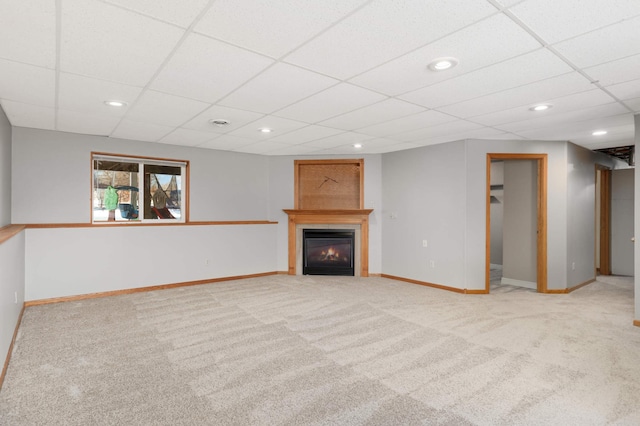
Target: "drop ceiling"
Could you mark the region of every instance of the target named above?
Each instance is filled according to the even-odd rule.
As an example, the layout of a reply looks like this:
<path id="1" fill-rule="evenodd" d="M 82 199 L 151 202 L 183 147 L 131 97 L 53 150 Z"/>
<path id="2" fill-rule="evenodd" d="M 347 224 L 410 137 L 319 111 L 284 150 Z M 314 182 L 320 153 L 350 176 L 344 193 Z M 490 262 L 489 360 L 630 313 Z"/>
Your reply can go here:
<path id="1" fill-rule="evenodd" d="M 463 139 L 568 140 L 593 150 L 634 144 L 633 114 L 640 111 L 640 0 L 567 0 L 321 0 L 22 0 L 0 2 L 0 102 L 12 125 L 162 143 L 270 155 L 317 155 L 389 152 Z M 436 72 L 427 67 L 437 57 L 454 57 L 460 62 L 454 68 Z M 106 106 L 107 99 L 127 102 L 123 108 Z M 230 121 L 226 127 L 209 123 L 215 118 Z M 531 111 L 536 104 L 552 105 L 545 111 Z M 592 136 L 594 130 L 607 130 L 606 135 Z"/>

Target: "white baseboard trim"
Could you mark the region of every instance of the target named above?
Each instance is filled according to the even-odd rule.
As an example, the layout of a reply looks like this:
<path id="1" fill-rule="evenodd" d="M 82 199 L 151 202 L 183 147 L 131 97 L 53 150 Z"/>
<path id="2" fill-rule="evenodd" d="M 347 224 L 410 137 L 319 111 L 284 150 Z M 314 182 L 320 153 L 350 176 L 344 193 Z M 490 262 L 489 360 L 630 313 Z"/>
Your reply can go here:
<path id="1" fill-rule="evenodd" d="M 528 281 L 514 279 L 503 277 L 502 276 L 501 283 L 501 284 L 510 285 L 527 288 L 537 290 L 537 283 Z"/>

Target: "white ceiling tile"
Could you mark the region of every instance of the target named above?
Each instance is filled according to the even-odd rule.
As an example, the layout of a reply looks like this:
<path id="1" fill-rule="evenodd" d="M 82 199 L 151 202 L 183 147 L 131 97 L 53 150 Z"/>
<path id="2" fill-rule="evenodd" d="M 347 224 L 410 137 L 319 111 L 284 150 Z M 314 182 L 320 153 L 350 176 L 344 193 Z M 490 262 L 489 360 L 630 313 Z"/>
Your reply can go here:
<path id="1" fill-rule="evenodd" d="M 594 126 L 589 126 L 586 132 L 580 131 L 575 132 L 576 135 L 569 138 L 573 143 L 592 147 L 591 146 L 598 144 L 607 143 L 608 146 L 634 145 L 634 126 L 632 122 L 627 125 L 619 126 L 611 126 L 607 127 L 608 134 L 600 136 L 593 136 L 591 130 Z M 595 147 L 590 149 L 596 149 Z"/>
<path id="2" fill-rule="evenodd" d="M 315 125 L 309 125 L 309 126 L 281 135 L 276 136 L 270 139 L 271 141 L 291 144 L 299 144 L 341 133 L 344 131 L 327 127 Z"/>
<path id="3" fill-rule="evenodd" d="M 241 137 L 250 138 L 256 140 L 267 140 L 301 128 L 309 125 L 305 123 L 274 116 L 266 116 L 231 132 L 232 135 Z M 263 133 L 258 130 L 262 128 L 268 128 L 274 130 L 270 133 Z"/>
<path id="4" fill-rule="evenodd" d="M 338 146 L 347 145 L 351 146 L 356 143 L 360 143 L 367 140 L 374 139 L 370 136 L 354 132 L 347 132 L 308 142 L 305 145 L 313 146 L 322 149 L 326 149 L 333 148 Z"/>
<path id="5" fill-rule="evenodd" d="M 118 124 L 120 119 L 117 117 L 113 117 L 76 111 L 70 111 L 58 108 L 56 129 L 60 131 L 75 133 L 89 134 L 96 135 L 107 136 L 111 134 Z"/>
<path id="6" fill-rule="evenodd" d="M 242 152 L 250 153 L 255 154 L 264 154 L 268 156 L 269 152 L 287 148 L 291 145 L 286 144 L 268 141 L 269 140 L 264 140 L 242 147 Z"/>
<path id="7" fill-rule="evenodd" d="M 577 66 L 582 68 L 608 62 L 640 53 L 640 38 L 638 35 L 638 29 L 640 26 L 640 17 L 636 17 L 638 18 L 626 20 L 557 44 L 553 46 L 557 51 L 568 59 Z M 617 43 L 616 40 L 624 40 L 624 43 Z"/>
<path id="8" fill-rule="evenodd" d="M 343 79 L 365 71 L 426 44 L 496 12 L 496 9 L 487 2 L 480 2 L 473 0 L 452 0 L 445 2 L 433 2 L 421 0 L 407 0 L 400 2 L 391 2 L 383 0 L 374 0 L 285 58 L 285 61 L 332 76 Z"/>
<path id="9" fill-rule="evenodd" d="M 209 2 L 209 0 L 192 0 L 186 1 L 164 0 L 103 0 L 109 3 L 114 4 L 127 9 L 141 13 L 154 18 L 175 24 L 184 28 L 189 27 L 193 21 L 201 12 Z"/>
<path id="10" fill-rule="evenodd" d="M 219 136 L 214 133 L 182 128 L 178 128 L 173 131 L 162 138 L 157 142 L 169 144 L 189 146 L 195 146 L 200 145 Z"/>
<path id="11" fill-rule="evenodd" d="M 175 129 L 172 127 L 149 123 L 138 122 L 130 120 L 124 119 L 119 124 L 115 130 L 111 133 L 111 137 L 126 139 L 148 141 L 157 141 Z"/>
<path id="12" fill-rule="evenodd" d="M 496 0 L 497 3 L 505 7 L 510 7 L 516 4 L 527 0 Z"/>
<path id="13" fill-rule="evenodd" d="M 394 138 L 401 141 L 410 142 L 422 141 L 443 136 L 446 137 L 461 133 L 484 128 L 482 125 L 463 120 L 456 120 L 451 122 L 446 123 L 435 126 L 424 128 L 396 135 Z"/>
<path id="14" fill-rule="evenodd" d="M 161 71 L 150 87 L 154 89 L 208 102 L 214 102 L 230 92 L 272 64 L 273 60 L 228 44 L 195 34 L 191 34 Z"/>
<path id="15" fill-rule="evenodd" d="M 264 116 L 264 114 L 216 105 L 213 105 L 182 126 L 182 127 L 197 130 L 222 134 L 223 133 L 228 133 L 239 128 Z M 223 126 L 218 126 L 214 125 L 209 121 L 217 119 L 228 120 L 230 124 Z"/>
<path id="16" fill-rule="evenodd" d="M 256 141 L 252 139 L 244 138 L 239 137 L 230 135 L 220 135 L 214 139 L 207 142 L 198 146 L 202 148 L 223 150 L 232 151 L 241 151 L 243 147 L 256 143 Z"/>
<path id="17" fill-rule="evenodd" d="M 266 155 L 309 155 L 315 153 L 319 151 L 319 149 L 315 147 L 302 144 L 298 145 L 291 145 L 284 148 L 274 150 L 266 152 Z"/>
<path id="18" fill-rule="evenodd" d="M 509 89 L 573 71 L 568 65 L 546 49 L 541 49 L 534 52 L 517 57 L 437 84 L 402 95 L 401 98 L 432 108 L 449 105 L 500 91 Z"/>
<path id="19" fill-rule="evenodd" d="M 16 1 L 6 0 L 2 2 L 0 16 L 0 40 L 4 40 L 0 45 L 0 58 L 51 68 L 56 66 L 56 25 L 55 0 L 22 0 Z"/>
<path id="20" fill-rule="evenodd" d="M 396 99 L 388 99 L 339 116 L 326 120 L 321 124 L 328 126 L 346 130 L 354 130 L 365 127 L 370 126 L 425 111 L 425 108 Z"/>
<path id="21" fill-rule="evenodd" d="M 324 0 L 320 2 L 291 0 L 218 0 L 195 28 L 195 31 L 276 58 L 280 57 L 306 41 L 365 2 L 364 0 Z"/>
<path id="22" fill-rule="evenodd" d="M 635 98 L 640 96 L 640 79 L 636 79 L 638 80 L 633 80 L 622 83 L 606 86 L 605 89 L 612 93 L 616 97 L 623 100 Z"/>
<path id="23" fill-rule="evenodd" d="M 541 132 L 545 128 L 567 125 L 571 123 L 580 121 L 589 120 L 629 113 L 628 109 L 616 102 L 608 104 L 577 110 L 567 112 L 560 114 L 541 116 L 537 118 L 498 125 L 494 127 L 507 131 L 516 133 L 520 135 L 524 135 L 529 131 L 534 131 L 539 128 Z"/>
<path id="24" fill-rule="evenodd" d="M 597 143 L 608 139 L 617 140 L 627 138 L 632 144 L 634 131 L 633 126 L 633 117 L 630 113 L 622 116 L 627 118 L 627 124 L 620 123 L 620 117 L 616 116 L 611 117 L 616 126 L 609 126 L 606 119 L 601 119 L 587 120 L 570 123 L 533 129 L 518 133 L 531 139 L 550 140 L 548 139 L 565 140 L 569 140 L 573 142 L 590 143 Z M 604 128 L 611 131 L 612 135 L 593 136 L 592 131 Z"/>
<path id="25" fill-rule="evenodd" d="M 551 99 L 566 95 L 590 90 L 594 87 L 587 78 L 576 72 L 572 72 L 510 89 L 490 94 L 485 96 L 438 108 L 437 110 L 463 118 L 467 118 L 522 106 L 530 107 L 535 104 L 547 102 Z"/>
<path id="26" fill-rule="evenodd" d="M 124 116 L 130 106 L 136 101 L 143 88 L 116 83 L 65 73 L 60 73 L 59 80 L 59 94 L 58 103 L 59 107 L 68 110 L 76 110 L 84 112 L 103 114 L 110 116 L 120 117 Z M 126 102 L 128 104 L 123 107 L 112 107 L 105 104 L 106 100 L 117 100 Z"/>
<path id="27" fill-rule="evenodd" d="M 426 146 L 468 139 L 500 139 L 505 136 L 505 132 L 491 128 L 485 127 L 456 133 L 449 133 L 438 136 L 433 136 L 426 139 L 415 140 L 413 143 L 418 144 L 422 146 Z M 519 139 L 516 137 L 512 137 L 510 135 L 505 139 Z"/>
<path id="28" fill-rule="evenodd" d="M 636 98 L 630 99 L 624 101 L 625 106 L 626 105 L 634 111 L 635 114 L 640 113 L 640 97 Z"/>
<path id="29" fill-rule="evenodd" d="M 500 14 L 472 25 L 376 68 L 352 79 L 353 83 L 391 95 L 396 95 L 437 83 L 527 52 L 541 47 L 540 43 L 505 15 Z M 456 67 L 445 72 L 435 72 L 427 68 L 430 61 L 442 56 L 459 58 L 460 62 Z M 494 42 L 501 39 L 499 44 Z"/>
<path id="30" fill-rule="evenodd" d="M 0 104 L 5 112 L 10 122 L 13 126 L 53 130 L 55 129 L 55 109 L 53 108 L 39 106 L 6 100 L 0 100 Z"/>
<path id="31" fill-rule="evenodd" d="M 618 0 L 614 1 L 592 0 L 530 0 L 517 5 L 510 9 L 514 14 L 548 43 L 555 43 L 602 27 L 636 15 L 640 15 L 640 2 L 636 0 Z"/>
<path id="32" fill-rule="evenodd" d="M 179 41 L 185 31 L 174 26 L 95 0 L 63 0 L 62 5 L 60 63 L 60 69 L 67 72 L 119 82 L 136 86 L 145 86 Z"/>
<path id="33" fill-rule="evenodd" d="M 177 127 L 188 121 L 208 107 L 206 103 L 154 91 L 145 91 L 139 98 L 135 105 L 131 107 L 126 117 L 131 120 Z"/>
<path id="34" fill-rule="evenodd" d="M 455 121 L 457 118 L 432 110 L 427 111 L 393 120 L 359 129 L 358 132 L 372 136 L 383 137 L 406 132 L 432 126 L 436 126 L 445 123 Z"/>
<path id="35" fill-rule="evenodd" d="M 292 65 L 281 63 L 277 63 L 220 101 L 218 104 L 266 113 L 271 113 L 338 83 L 339 81 Z"/>
<path id="36" fill-rule="evenodd" d="M 600 82 L 603 86 L 607 86 L 628 81 L 635 80 L 638 78 L 640 67 L 640 54 L 584 69 L 586 73 Z"/>
<path id="37" fill-rule="evenodd" d="M 55 107 L 55 71 L 50 69 L 0 59 L 0 99 L 5 99 L 17 102 L 42 106 L 51 107 Z"/>
<path id="38" fill-rule="evenodd" d="M 490 126 L 551 116 L 595 106 L 612 103 L 613 99 L 601 89 L 593 89 L 591 90 L 558 98 L 549 99 L 547 103 L 551 104 L 552 108 L 542 111 L 531 111 L 529 105 L 477 116 L 469 120 L 479 123 Z"/>
<path id="39" fill-rule="evenodd" d="M 350 84 L 342 83 L 303 100 L 277 112 L 276 115 L 311 123 L 315 123 L 383 100 L 386 96 Z"/>

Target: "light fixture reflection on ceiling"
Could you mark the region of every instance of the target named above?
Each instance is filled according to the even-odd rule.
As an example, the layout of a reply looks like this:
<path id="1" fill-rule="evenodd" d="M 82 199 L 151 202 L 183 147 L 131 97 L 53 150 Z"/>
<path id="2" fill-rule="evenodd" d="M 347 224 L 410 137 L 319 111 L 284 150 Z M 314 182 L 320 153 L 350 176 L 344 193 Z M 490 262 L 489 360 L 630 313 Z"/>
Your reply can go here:
<path id="1" fill-rule="evenodd" d="M 108 100 L 104 102 L 107 105 L 113 107 L 122 107 L 127 105 L 127 103 L 123 101 L 115 100 Z"/>
<path id="2" fill-rule="evenodd" d="M 259 128 L 258 130 L 263 133 L 271 133 L 272 131 L 272 129 L 268 128 Z"/>
<path id="3" fill-rule="evenodd" d="M 433 71 L 442 71 L 453 68 L 459 63 L 458 59 L 451 57 L 442 57 L 434 59 L 431 63 L 427 67 Z"/>
<path id="4" fill-rule="evenodd" d="M 533 106 L 529 109 L 532 111 L 538 112 L 540 111 L 544 111 L 549 109 L 553 106 L 549 104 L 539 104 L 534 106 Z"/>
<path id="5" fill-rule="evenodd" d="M 607 131 L 605 130 L 597 130 L 591 133 L 593 134 L 591 135 L 596 136 L 601 136 L 607 134 Z"/>

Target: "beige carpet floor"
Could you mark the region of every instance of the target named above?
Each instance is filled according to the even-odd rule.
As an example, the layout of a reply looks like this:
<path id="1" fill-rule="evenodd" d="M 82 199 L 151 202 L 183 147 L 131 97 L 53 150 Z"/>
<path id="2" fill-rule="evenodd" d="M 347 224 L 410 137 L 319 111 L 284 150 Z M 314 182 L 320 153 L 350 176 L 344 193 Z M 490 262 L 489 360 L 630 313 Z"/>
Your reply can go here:
<path id="1" fill-rule="evenodd" d="M 633 279 L 607 277 L 567 295 L 545 295 L 509 286 L 494 288 L 491 295 L 464 295 L 380 278 L 274 276 L 27 308 L 0 397 L 0 425 L 419 425 L 423 424 L 480 425 L 640 425 L 640 328 L 633 326 Z"/>

